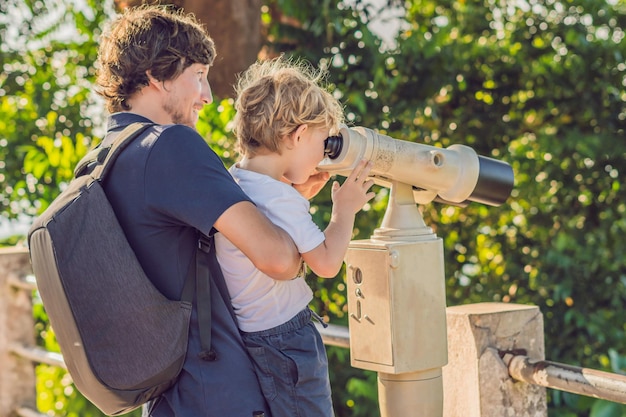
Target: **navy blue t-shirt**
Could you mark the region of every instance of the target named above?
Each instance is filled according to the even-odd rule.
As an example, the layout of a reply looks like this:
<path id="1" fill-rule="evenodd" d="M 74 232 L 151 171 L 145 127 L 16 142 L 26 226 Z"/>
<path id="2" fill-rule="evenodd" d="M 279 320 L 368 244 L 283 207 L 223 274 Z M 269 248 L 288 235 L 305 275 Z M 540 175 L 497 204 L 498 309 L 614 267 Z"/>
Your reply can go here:
<path id="1" fill-rule="evenodd" d="M 147 275 L 164 295 L 171 299 L 180 299 L 184 281 L 196 248 L 196 229 L 208 234 L 219 216 L 227 209 L 238 202 L 250 200 L 234 181 L 219 158 L 194 129 L 180 125 L 162 126 L 156 125 L 135 140 L 121 153 L 103 185 L 130 243 Z M 227 306 L 212 282 L 211 294 L 212 322 L 212 346 L 217 353 L 217 361 L 209 362 L 199 360 L 200 344 L 196 309 L 194 304 L 190 328 L 190 337 L 187 358 L 177 384 L 148 406 L 149 416 L 160 417 L 170 416 L 185 417 L 251 417 L 254 410 L 263 410 L 269 414 L 253 369 Z M 116 113 L 109 117 L 108 132 L 112 136 L 133 122 L 151 122 L 143 117 L 130 113 Z"/>

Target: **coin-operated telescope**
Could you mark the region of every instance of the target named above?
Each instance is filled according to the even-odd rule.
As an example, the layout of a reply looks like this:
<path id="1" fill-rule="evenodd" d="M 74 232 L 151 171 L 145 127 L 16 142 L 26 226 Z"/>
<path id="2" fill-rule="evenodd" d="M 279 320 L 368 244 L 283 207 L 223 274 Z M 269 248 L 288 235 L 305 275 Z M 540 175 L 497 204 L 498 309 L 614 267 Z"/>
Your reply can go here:
<path id="1" fill-rule="evenodd" d="M 319 165 L 320 170 L 347 177 L 361 159 L 370 160 L 373 165 L 370 174 L 377 184 L 390 188 L 388 205 L 380 227 L 376 229 L 370 239 L 351 241 L 346 256 L 346 263 L 351 359 L 352 366 L 377 371 L 381 417 L 399 417 L 414 416 L 435 417 L 443 415 L 443 397 L 442 368 L 447 362 L 446 303 L 443 243 L 424 222 L 417 205 L 434 201 L 464 206 L 472 202 L 496 206 L 504 203 L 511 193 L 514 181 L 512 168 L 506 163 L 478 155 L 471 147 L 460 145 L 441 148 L 395 139 L 362 127 L 354 128 L 342 127 L 338 135 L 329 137 L 325 143 L 325 158 Z"/>

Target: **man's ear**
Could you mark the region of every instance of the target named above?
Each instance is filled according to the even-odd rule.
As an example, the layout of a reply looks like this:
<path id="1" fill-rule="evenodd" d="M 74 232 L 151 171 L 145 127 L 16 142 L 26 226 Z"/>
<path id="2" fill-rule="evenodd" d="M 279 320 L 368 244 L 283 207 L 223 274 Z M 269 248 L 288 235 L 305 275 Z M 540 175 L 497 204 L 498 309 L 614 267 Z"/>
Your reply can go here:
<path id="1" fill-rule="evenodd" d="M 153 77 L 151 73 L 151 70 L 147 70 L 146 73 L 146 75 L 148 79 L 149 85 L 150 87 L 154 87 L 158 89 L 162 89 L 163 87 L 163 82 L 160 81 Z"/>

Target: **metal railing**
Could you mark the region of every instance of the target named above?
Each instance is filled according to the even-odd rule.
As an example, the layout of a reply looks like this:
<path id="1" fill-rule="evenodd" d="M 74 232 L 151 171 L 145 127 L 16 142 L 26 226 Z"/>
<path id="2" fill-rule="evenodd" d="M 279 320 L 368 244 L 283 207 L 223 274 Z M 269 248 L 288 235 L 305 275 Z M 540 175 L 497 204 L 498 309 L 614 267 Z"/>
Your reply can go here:
<path id="1" fill-rule="evenodd" d="M 544 360 L 534 360 L 525 355 L 523 350 L 508 352 L 500 352 L 500 356 L 507 367 L 510 376 L 515 380 L 544 387 L 586 396 L 593 397 L 619 403 L 626 404 L 626 376 L 597 370 L 573 366 Z M 349 331 L 346 326 L 329 325 L 326 329 L 316 323 L 316 325 L 321 334 L 325 344 L 346 348 L 350 348 Z"/>
<path id="2" fill-rule="evenodd" d="M 515 380 L 544 387 L 626 404 L 626 376 L 542 360 L 534 360 L 525 355 L 524 351 L 499 352 L 503 362 L 508 369 L 509 375 Z M 21 251 L 14 249 L 7 251 L 0 249 L 0 274 L 6 274 L 0 277 L 0 291 L 6 291 L 7 286 L 12 291 L 31 293 L 36 290 L 36 284 L 29 271 L 29 266 L 25 266 L 28 260 L 28 254 L 25 249 Z M 34 345 L 34 339 L 31 344 L 21 341 L 4 339 L 6 346 L 0 346 L 0 353 L 3 351 L 32 363 L 41 363 L 66 368 L 62 356 L 57 353 L 47 351 Z M 346 348 L 350 348 L 349 331 L 347 327 L 329 324 L 326 328 L 316 324 L 326 345 Z M 11 414 L 23 417 L 44 417 L 34 409 L 35 398 L 26 398 L 23 405 L 17 405 L 11 410 Z M 13 264 L 8 261 L 8 268 L 3 266 L 2 257 L 7 254 L 14 256 L 21 256 L 25 259 L 18 259 L 16 270 L 11 270 Z M 13 320 L 6 315 L 0 311 L 0 319 Z M 2 375 L 0 375 L 0 389 L 7 384 L 2 384 Z M 4 417 L 6 412 L 0 409 L 0 417 Z M 2 404 L 3 395 L 0 391 L 0 408 Z M 0 372 L 5 372 L 7 367 L 2 365 Z M 7 307 L 0 304 L 0 309 Z M 35 395 L 33 386 L 32 395 Z M 22 308 L 21 312 L 27 311 Z"/>
<path id="3" fill-rule="evenodd" d="M 578 367 L 544 360 L 534 360 L 522 354 L 514 355 L 506 352 L 502 358 L 508 369 L 509 375 L 516 380 L 539 386 L 606 400 L 619 403 L 626 404 L 626 376 L 592 369 Z"/>

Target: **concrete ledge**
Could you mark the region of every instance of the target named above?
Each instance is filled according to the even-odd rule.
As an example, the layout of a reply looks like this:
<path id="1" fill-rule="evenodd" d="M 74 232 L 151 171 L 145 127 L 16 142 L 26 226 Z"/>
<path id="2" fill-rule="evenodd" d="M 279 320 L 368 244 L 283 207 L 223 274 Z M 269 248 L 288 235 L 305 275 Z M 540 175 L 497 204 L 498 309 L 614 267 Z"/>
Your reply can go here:
<path id="1" fill-rule="evenodd" d="M 34 408 L 36 403 L 34 364 L 28 359 L 20 357 L 13 352 L 11 345 L 35 346 L 35 336 L 31 290 L 25 290 L 13 284 L 21 281 L 23 277 L 31 273 L 31 268 L 27 248 L 1 248 L 0 253 L 0 362 L 2 369 L 0 373 L 0 416 L 13 416 L 15 410 L 21 407 Z"/>
<path id="2" fill-rule="evenodd" d="M 504 303 L 478 303 L 451 307 L 447 307 L 448 351 L 448 363 L 443 369 L 444 401 L 444 417 L 547 417 L 547 405 L 545 388 L 513 380 L 509 375 L 507 367 L 501 359 L 500 351 L 516 351 L 521 352 L 534 359 L 545 359 L 543 317 L 538 307 Z"/>

